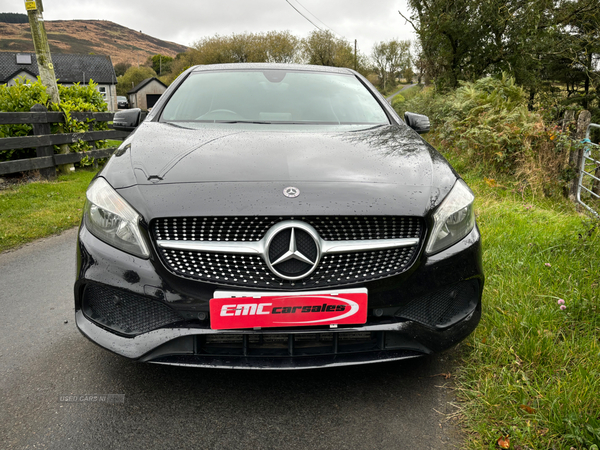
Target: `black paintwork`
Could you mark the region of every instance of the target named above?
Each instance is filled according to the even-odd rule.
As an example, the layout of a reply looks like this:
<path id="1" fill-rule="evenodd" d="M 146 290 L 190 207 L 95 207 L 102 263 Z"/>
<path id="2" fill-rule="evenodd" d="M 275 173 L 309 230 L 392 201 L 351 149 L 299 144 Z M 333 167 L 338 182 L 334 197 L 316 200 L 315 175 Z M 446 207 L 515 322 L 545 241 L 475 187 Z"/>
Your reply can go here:
<path id="1" fill-rule="evenodd" d="M 205 215 L 247 214 L 252 215 L 338 214 L 409 215 L 424 216 L 444 198 L 458 177 L 441 155 L 406 125 L 398 124 L 361 129 L 351 128 L 346 131 L 321 130 L 319 126 L 305 127 L 299 131 L 287 125 L 270 132 L 262 125 L 194 124 L 185 127 L 156 122 L 144 122 L 100 173 L 149 221 L 153 218 L 200 214 Z M 281 191 L 290 184 L 300 189 L 301 195 L 295 199 L 284 198 Z"/>

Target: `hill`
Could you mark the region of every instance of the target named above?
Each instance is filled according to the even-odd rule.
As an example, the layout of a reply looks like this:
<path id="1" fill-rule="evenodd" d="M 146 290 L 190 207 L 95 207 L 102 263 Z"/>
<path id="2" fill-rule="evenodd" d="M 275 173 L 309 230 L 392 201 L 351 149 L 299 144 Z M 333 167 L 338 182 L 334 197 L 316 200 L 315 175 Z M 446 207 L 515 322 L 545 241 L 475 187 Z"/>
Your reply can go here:
<path id="1" fill-rule="evenodd" d="M 97 20 L 61 20 L 59 21 L 45 21 L 51 52 L 55 53 L 98 54 L 111 56 L 114 65 L 121 62 L 136 64 L 144 63 L 149 56 L 157 54 L 172 56 L 185 51 L 188 47 L 171 42 L 164 41 L 109 21 Z M 0 23 L 0 51 L 33 52 L 34 48 L 28 23 Z"/>

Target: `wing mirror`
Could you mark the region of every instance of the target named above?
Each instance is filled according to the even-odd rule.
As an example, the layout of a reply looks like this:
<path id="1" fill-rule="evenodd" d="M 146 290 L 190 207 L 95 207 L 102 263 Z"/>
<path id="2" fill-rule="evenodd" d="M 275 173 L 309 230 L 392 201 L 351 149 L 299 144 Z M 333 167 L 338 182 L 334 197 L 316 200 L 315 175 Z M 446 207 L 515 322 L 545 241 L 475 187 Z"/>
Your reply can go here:
<path id="1" fill-rule="evenodd" d="M 425 115 L 418 114 L 409 112 L 405 112 L 405 123 L 411 128 L 420 134 L 424 134 L 430 132 L 430 122 L 429 118 Z"/>
<path id="2" fill-rule="evenodd" d="M 113 128 L 117 130 L 124 131 L 133 131 L 141 123 L 142 119 L 141 109 L 137 108 L 132 109 L 124 110 L 116 112 L 113 118 Z"/>

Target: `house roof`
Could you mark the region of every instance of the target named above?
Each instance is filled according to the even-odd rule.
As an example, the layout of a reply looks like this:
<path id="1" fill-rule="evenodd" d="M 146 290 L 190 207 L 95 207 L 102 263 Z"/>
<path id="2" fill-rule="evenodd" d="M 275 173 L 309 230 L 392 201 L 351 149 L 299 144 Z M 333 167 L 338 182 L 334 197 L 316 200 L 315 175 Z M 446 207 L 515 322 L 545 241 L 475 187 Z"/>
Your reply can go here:
<path id="1" fill-rule="evenodd" d="M 109 57 L 102 55 L 64 54 L 53 54 L 52 59 L 54 66 L 55 73 L 59 83 L 75 83 L 80 82 L 89 83 L 90 79 L 99 84 L 116 84 L 116 77 L 112 63 Z M 35 54 L 29 53 L 5 52 L 0 52 L 0 83 L 6 83 L 11 80 L 14 75 L 22 71 L 26 71 L 35 76 L 39 76 L 39 71 Z M 31 55 L 31 64 L 17 64 L 17 55 Z"/>
<path id="2" fill-rule="evenodd" d="M 132 94 L 136 93 L 149 84 L 153 81 L 155 81 L 159 83 L 167 89 L 167 85 L 166 85 L 158 79 L 154 77 L 153 77 L 151 78 L 146 79 L 127 92 L 127 94 Z"/>

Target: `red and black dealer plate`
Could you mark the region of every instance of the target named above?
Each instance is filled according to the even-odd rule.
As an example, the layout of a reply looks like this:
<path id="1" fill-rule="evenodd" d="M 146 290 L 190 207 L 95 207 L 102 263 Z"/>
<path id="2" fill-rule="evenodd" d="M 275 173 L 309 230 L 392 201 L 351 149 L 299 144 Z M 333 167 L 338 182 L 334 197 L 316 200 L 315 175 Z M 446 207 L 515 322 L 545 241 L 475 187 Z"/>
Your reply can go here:
<path id="1" fill-rule="evenodd" d="M 366 323 L 368 294 L 365 288 L 334 291 L 324 291 L 305 293 L 275 293 L 265 292 L 259 293 L 224 291 L 216 291 L 210 302 L 210 321 L 211 329 L 219 330 L 230 329 L 285 327 L 294 327 L 327 325 L 360 324 Z"/>

